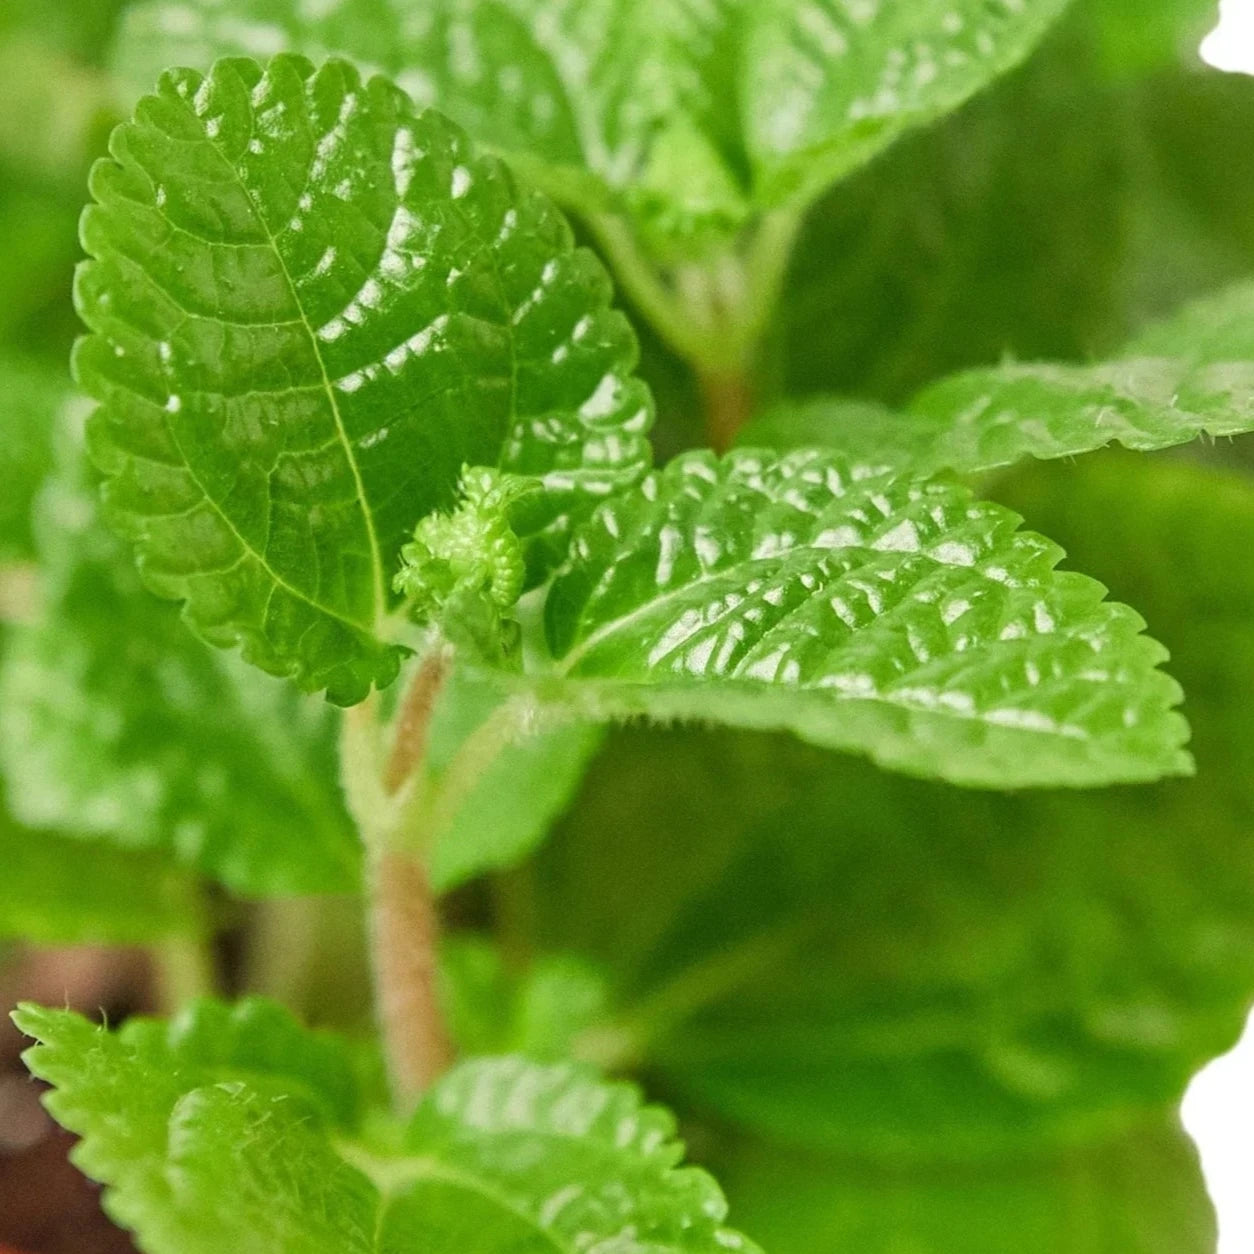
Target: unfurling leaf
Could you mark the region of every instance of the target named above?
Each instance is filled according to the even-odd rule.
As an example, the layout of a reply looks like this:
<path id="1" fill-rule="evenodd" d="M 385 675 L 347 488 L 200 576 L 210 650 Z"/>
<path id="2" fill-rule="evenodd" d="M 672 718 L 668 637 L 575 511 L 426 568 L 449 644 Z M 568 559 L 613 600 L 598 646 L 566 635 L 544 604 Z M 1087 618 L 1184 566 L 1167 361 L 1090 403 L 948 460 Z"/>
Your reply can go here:
<path id="1" fill-rule="evenodd" d="M 560 555 L 567 532 L 598 496 L 639 476 L 648 459 L 649 394 L 632 376 L 636 342 L 624 319 L 609 309 L 609 283 L 592 254 L 574 248 L 568 226 L 547 199 L 520 189 L 500 164 L 477 155 L 459 131 L 434 113 L 416 114 L 405 94 L 379 78 L 363 87 L 354 69 L 335 61 L 316 72 L 299 57 L 278 57 L 265 70 L 248 60 L 221 62 L 209 76 L 173 71 L 112 139 L 112 158 L 96 166 L 82 237 L 92 258 L 78 274 L 78 308 L 93 332 L 76 353 L 77 377 L 101 405 L 90 429 L 94 454 L 106 473 L 109 516 L 136 544 L 147 584 L 164 596 L 185 600 L 187 620 L 212 644 L 242 644 L 249 661 L 347 705 L 394 679 L 404 642 L 391 583 L 402 547 L 422 517 L 452 504 L 463 465 L 495 467 L 542 484 L 513 518 L 534 580 Z"/>

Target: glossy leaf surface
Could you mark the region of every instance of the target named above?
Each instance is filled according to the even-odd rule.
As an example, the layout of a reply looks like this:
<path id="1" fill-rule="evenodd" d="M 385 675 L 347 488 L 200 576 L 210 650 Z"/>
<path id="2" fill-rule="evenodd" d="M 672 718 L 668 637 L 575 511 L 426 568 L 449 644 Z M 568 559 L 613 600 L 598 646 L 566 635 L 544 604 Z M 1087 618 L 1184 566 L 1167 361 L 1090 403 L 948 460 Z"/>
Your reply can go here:
<path id="1" fill-rule="evenodd" d="M 547 636 L 570 700 L 595 715 L 683 718 L 790 730 L 818 744 L 867 754 L 884 766 L 975 786 L 1077 785 L 1153 778 L 1188 770 L 1175 685 L 1155 668 L 1165 655 L 1130 609 L 1103 600 L 1103 588 L 1080 575 L 1054 571 L 1062 552 L 1041 537 L 1018 531 L 1016 517 L 953 486 L 871 473 L 813 449 L 780 458 L 750 451 L 734 452 L 721 464 L 705 453 L 681 457 L 634 492 L 606 504 L 577 538 L 570 564 L 558 577 L 545 604 Z"/>
<path id="2" fill-rule="evenodd" d="M 93 259 L 79 272 L 79 311 L 95 332 L 77 351 L 77 376 L 102 405 L 91 427 L 93 451 L 106 474 L 110 518 L 136 543 L 147 583 L 162 595 L 187 601 L 187 618 L 212 644 L 242 644 L 248 660 L 347 704 L 395 678 L 399 657 L 390 584 L 401 545 L 424 514 L 451 504 L 463 463 L 500 467 L 536 478 L 544 487 L 516 520 L 538 572 L 586 501 L 637 475 L 646 459 L 651 400 L 632 374 L 636 343 L 624 319 L 609 310 L 609 283 L 592 255 L 574 249 L 567 225 L 546 199 L 520 190 L 500 165 L 477 156 L 461 133 L 433 113 L 417 115 L 405 95 L 380 78 L 365 87 L 344 62 L 319 70 L 288 56 L 263 69 L 248 61 L 221 62 L 207 79 L 189 71 L 170 74 L 113 138 L 113 158 L 97 166 L 82 236 Z"/>

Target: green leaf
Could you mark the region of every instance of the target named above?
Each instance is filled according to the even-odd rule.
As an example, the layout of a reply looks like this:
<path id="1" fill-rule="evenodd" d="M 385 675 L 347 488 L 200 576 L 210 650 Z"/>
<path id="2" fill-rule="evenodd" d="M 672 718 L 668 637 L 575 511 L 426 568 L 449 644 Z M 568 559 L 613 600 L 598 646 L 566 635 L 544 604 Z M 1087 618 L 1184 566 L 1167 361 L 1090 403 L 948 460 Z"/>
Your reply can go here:
<path id="1" fill-rule="evenodd" d="M 1090 1254 L 1215 1254 L 1216 1221 L 1193 1146 L 1174 1121 L 1157 1121 L 1116 1142 L 1037 1162 L 1003 1163 L 978 1170 L 925 1173 L 875 1171 L 849 1161 L 782 1152 L 772 1145 L 751 1145 L 734 1154 L 724 1173 L 739 1218 L 775 1254 L 1003 1254 L 1011 1246 L 1022 1254 L 1058 1254 L 1062 1251 Z"/>
<path id="2" fill-rule="evenodd" d="M 837 0 L 770 0 L 747 7 L 743 108 L 758 197 L 768 203 L 810 197 L 880 151 L 910 127 L 925 124 L 955 108 L 990 81 L 1023 60 L 1066 7 L 1067 0 L 961 0 L 946 4 L 921 3 L 853 5 Z"/>
<path id="3" fill-rule="evenodd" d="M 590 963 L 569 955 L 545 955 L 518 972 L 506 965 L 498 948 L 486 939 L 462 934 L 445 939 L 440 952 L 441 1004 L 449 1021 L 452 1036 L 463 1055 L 516 1053 L 543 1060 L 562 1060 L 572 1055 L 577 1038 L 603 1018 L 607 1000 L 604 976 Z"/>
<path id="4" fill-rule="evenodd" d="M 5 434 L 0 444 L 0 477 L 6 488 L 0 505 L 0 563 L 31 559 L 35 552 L 30 518 L 36 494 L 52 465 L 52 435 L 58 414 L 69 398 L 69 382 L 44 365 L 0 354 L 0 430 Z"/>
<path id="5" fill-rule="evenodd" d="M 538 732 L 521 725 L 518 712 L 502 700 L 499 685 L 462 667 L 454 672 L 436 708 L 432 723 L 426 762 L 429 788 L 446 790 L 449 796 L 437 811 L 430 866 L 431 881 L 437 892 L 445 892 L 487 871 L 504 869 L 524 859 L 542 841 L 578 786 L 588 762 L 601 743 L 602 729 L 581 722 Z"/>
<path id="6" fill-rule="evenodd" d="M 1116 442 L 1130 449 L 1149 451 L 1184 443 L 1202 436 L 1231 436 L 1254 430 L 1254 285 L 1246 284 L 1191 307 L 1133 341 L 1122 358 L 1092 366 L 1016 363 L 965 372 L 927 388 L 910 406 L 919 419 L 922 450 L 916 464 L 922 473 L 944 467 L 975 473 L 1007 465 L 1026 457 L 1049 459 L 1074 456 Z"/>
<path id="7" fill-rule="evenodd" d="M 680 718 L 789 730 L 818 744 L 867 754 L 883 766 L 976 786 L 1080 785 L 1149 779 L 1189 770 L 1176 684 L 1156 669 L 1166 655 L 1129 608 L 1104 601 L 1100 584 L 1054 568 L 1062 552 L 1041 537 L 1016 531 L 1018 519 L 1000 507 L 975 501 L 959 487 L 861 471 L 815 449 L 780 457 L 739 450 L 720 463 L 705 453 L 680 457 L 634 492 L 611 499 L 579 534 L 568 567 L 557 576 L 545 606 L 546 636 L 560 676 L 554 696 L 593 716 Z"/>
<path id="8" fill-rule="evenodd" d="M 137 944 L 200 931 L 203 925 L 194 883 L 174 868 L 167 857 L 149 852 L 120 850 L 101 843 L 88 842 L 19 827 L 7 814 L 0 813 L 0 863 L 5 869 L 0 881 L 0 940 L 19 940 L 42 945 L 85 944 Z"/>
<path id="9" fill-rule="evenodd" d="M 636 345 L 625 319 L 609 310 L 609 281 L 591 254 L 573 247 L 568 225 L 543 197 L 520 190 L 500 164 L 476 155 L 462 134 L 434 113 L 416 114 L 405 95 L 380 78 L 363 87 L 354 69 L 335 61 L 315 73 L 303 59 L 279 56 L 266 71 L 248 61 L 220 62 L 209 76 L 173 71 L 112 138 L 113 158 L 96 166 L 82 237 L 90 255 L 76 286 L 79 311 L 94 331 L 75 356 L 78 378 L 102 405 L 91 427 L 93 451 L 106 474 L 110 518 L 137 544 L 145 579 L 159 594 L 185 600 L 187 620 L 212 644 L 241 644 L 249 661 L 348 705 L 395 678 L 403 643 L 390 586 L 401 546 L 424 516 L 451 504 L 464 463 L 530 475 L 547 490 L 531 494 L 513 518 L 535 580 L 561 551 L 566 533 L 593 499 L 638 476 L 648 458 L 649 394 L 632 376 Z"/>
<path id="10" fill-rule="evenodd" d="M 606 1083 L 570 1064 L 546 1066 L 513 1057 L 465 1063 L 434 1085 L 407 1126 L 387 1133 L 390 1145 L 353 1136 L 354 1107 L 347 1056 L 332 1040 L 301 1033 L 278 1008 L 252 1000 L 234 1009 L 201 1002 L 169 1027 L 141 1019 L 112 1035 L 67 1012 L 24 1006 L 15 1017 L 20 1028 L 42 1042 L 25 1055 L 32 1071 L 55 1086 L 47 1104 L 59 1121 L 82 1137 L 75 1159 L 106 1186 L 106 1206 L 155 1254 L 196 1254 L 229 1248 L 247 1254 L 278 1249 L 306 1254 L 395 1254 L 411 1250 L 463 1250 L 486 1254 L 573 1254 L 597 1244 L 629 1254 L 704 1254 L 757 1248 L 723 1225 L 726 1206 L 714 1182 L 700 1170 L 677 1167 L 682 1152 L 669 1113 L 642 1104 L 633 1087 Z"/>
<path id="11" fill-rule="evenodd" d="M 69 466 L 48 484 L 40 501 L 38 524 L 44 611 L 39 622 L 14 628 L 0 670 L 0 763 L 9 783 L 9 801 L 18 819 L 31 828 L 54 830 L 69 839 L 99 838 L 195 869 L 248 896 L 351 890 L 359 882 L 359 845 L 337 785 L 335 755 L 336 718 L 326 706 L 201 644 L 181 623 L 177 609 L 145 591 L 123 546 L 103 526 L 80 467 Z"/>
<path id="12" fill-rule="evenodd" d="M 439 0 L 416 15 L 403 4 L 350 1 L 313 14 L 293 0 L 242 0 L 226 12 L 208 0 L 152 0 L 131 10 L 118 45 L 118 74 L 133 92 L 145 88 L 164 65 L 189 64 L 204 69 L 216 56 L 243 53 L 260 57 L 286 47 L 318 59 L 334 53 L 390 74 L 422 104 L 435 104 L 563 203 L 593 215 L 625 216 L 664 258 L 688 258 L 735 232 L 756 209 L 806 200 L 892 142 L 901 132 L 946 113 L 1024 57 L 1065 6 L 1066 0 L 957 0 L 946 7 L 915 4 L 854 10 L 831 1 L 774 0 L 749 6 L 734 0 L 563 0 Z"/>

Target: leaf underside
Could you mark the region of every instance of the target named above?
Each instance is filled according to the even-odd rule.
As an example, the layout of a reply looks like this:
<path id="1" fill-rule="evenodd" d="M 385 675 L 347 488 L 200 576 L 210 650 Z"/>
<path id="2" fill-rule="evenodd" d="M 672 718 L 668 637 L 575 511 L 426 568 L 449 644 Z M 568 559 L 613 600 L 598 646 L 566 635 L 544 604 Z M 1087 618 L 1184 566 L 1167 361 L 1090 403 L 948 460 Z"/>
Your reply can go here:
<path id="1" fill-rule="evenodd" d="M 708 1254 L 757 1248 L 722 1223 L 727 1207 L 713 1180 L 697 1169 L 678 1166 L 682 1154 L 669 1113 L 644 1105 L 630 1085 L 608 1084 L 572 1064 L 542 1065 L 514 1057 L 467 1061 L 435 1084 L 407 1124 L 371 1141 L 360 1137 L 348 1055 L 333 1040 L 304 1033 L 276 1006 L 252 1000 L 234 1008 L 198 1002 L 168 1025 L 137 1019 L 111 1035 L 69 1012 L 23 1006 L 15 1016 L 20 1029 L 42 1042 L 25 1055 L 32 1072 L 55 1086 L 47 1105 L 57 1119 L 82 1137 L 75 1158 L 87 1173 L 107 1184 L 106 1205 L 155 1254 L 280 1250 L 311 1254 L 400 1254 L 417 1249 L 499 1254 L 575 1254 L 593 1244 L 627 1254 Z"/>
<path id="2" fill-rule="evenodd" d="M 379 78 L 363 87 L 354 69 L 335 61 L 316 72 L 300 58 L 278 57 L 266 69 L 244 60 L 220 62 L 208 76 L 172 71 L 112 138 L 112 158 L 96 165 L 82 236 L 89 255 L 75 285 L 79 312 L 94 332 L 75 353 L 78 379 L 102 405 L 89 427 L 93 453 L 106 474 L 109 517 L 137 546 L 146 582 L 162 595 L 186 601 L 185 617 L 211 644 L 243 644 L 248 660 L 349 705 L 395 677 L 399 660 L 390 583 L 400 548 L 420 517 L 451 504 L 464 462 L 530 475 L 545 487 L 517 517 L 534 579 L 544 573 L 585 504 L 638 475 L 647 460 L 651 400 L 632 377 L 636 343 L 623 317 L 609 310 L 609 282 L 591 254 L 574 248 L 567 224 L 545 198 L 521 190 L 499 163 L 477 156 L 459 131 L 434 113 L 416 114 L 404 94 Z"/>
<path id="3" fill-rule="evenodd" d="M 952 485 L 867 472 L 820 451 L 802 450 L 784 457 L 739 450 L 720 463 L 704 453 L 682 456 L 635 491 L 608 502 L 581 532 L 545 603 L 548 642 L 562 677 L 554 694 L 599 715 L 689 719 L 792 731 L 818 744 L 868 754 L 883 766 L 975 786 L 1087 785 L 1148 779 L 1189 770 L 1176 684 L 1156 669 L 1166 651 L 1142 634 L 1143 621 L 1127 607 L 1104 601 L 1102 586 L 1080 575 L 1054 570 L 1062 551 L 1039 536 L 1017 530 L 1017 517 Z"/>

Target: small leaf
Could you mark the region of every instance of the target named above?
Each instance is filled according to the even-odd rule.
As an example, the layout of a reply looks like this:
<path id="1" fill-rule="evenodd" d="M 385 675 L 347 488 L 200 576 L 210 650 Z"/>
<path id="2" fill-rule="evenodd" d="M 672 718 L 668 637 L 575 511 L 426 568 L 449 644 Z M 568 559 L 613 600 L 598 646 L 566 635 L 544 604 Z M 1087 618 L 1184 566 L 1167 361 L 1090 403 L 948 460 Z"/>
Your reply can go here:
<path id="1" fill-rule="evenodd" d="M 112 1035 L 69 1012 L 23 1006 L 14 1017 L 20 1028 L 42 1042 L 25 1055 L 32 1072 L 54 1085 L 48 1109 L 82 1140 L 74 1156 L 86 1172 L 106 1184 L 106 1206 L 154 1254 L 291 1251 L 295 1254 L 396 1254 L 416 1250 L 464 1250 L 474 1254 L 576 1254 L 597 1245 L 631 1254 L 708 1254 L 757 1248 L 723 1225 L 726 1205 L 714 1181 L 697 1169 L 677 1166 L 682 1153 L 670 1114 L 642 1104 L 636 1091 L 568 1064 L 545 1066 L 515 1057 L 464 1063 L 432 1087 L 406 1128 L 379 1126 L 369 1142 L 354 1134 L 356 1107 L 348 1055 L 333 1039 L 301 1033 L 279 1008 L 253 1000 L 234 1008 L 201 1002 L 169 1026 L 139 1019 Z"/>
<path id="2" fill-rule="evenodd" d="M 266 71 L 246 60 L 220 62 L 207 79 L 187 70 L 171 73 L 113 138 L 111 159 L 97 165 L 82 235 L 89 254 L 76 288 L 79 311 L 96 334 L 81 343 L 75 360 L 79 381 L 102 405 L 91 426 L 93 452 L 106 473 L 109 516 L 137 545 L 146 582 L 163 596 L 186 600 L 186 618 L 211 644 L 242 644 L 249 661 L 348 705 L 395 678 L 401 650 L 390 587 L 402 545 L 423 517 L 452 503 L 463 464 L 492 467 L 531 477 L 545 487 L 515 521 L 534 581 L 560 553 L 567 530 L 593 499 L 639 475 L 648 458 L 649 394 L 632 376 L 637 347 L 626 321 L 609 309 L 609 281 L 591 254 L 573 247 L 569 227 L 545 198 L 520 190 L 499 163 L 477 156 L 461 133 L 434 113 L 416 114 L 406 96 L 380 78 L 364 87 L 351 67 L 334 61 L 316 73 L 300 58 L 278 57 Z"/>
<path id="3" fill-rule="evenodd" d="M 1073 456 L 1115 442 L 1140 452 L 1165 448 L 1204 436 L 1232 436 L 1254 430 L 1254 285 L 1245 284 L 1194 305 L 1135 339 L 1120 359 L 1091 366 L 1015 363 L 962 373 L 927 388 L 912 404 L 926 448 L 913 464 L 924 473 L 944 467 L 972 473 L 1007 465 L 1026 457 L 1049 459 Z"/>
<path id="4" fill-rule="evenodd" d="M 68 463 L 44 489 L 37 517 L 44 607 L 41 620 L 13 629 L 0 670 L 0 764 L 9 783 L 9 803 L 24 825 L 58 832 L 72 842 L 95 837 L 196 869 L 249 896 L 349 890 L 358 884 L 360 849 L 337 784 L 335 762 L 336 719 L 326 706 L 203 645 L 188 632 L 174 606 L 161 602 L 141 585 L 125 547 L 104 528 L 72 443 L 63 454 Z"/>
<path id="5" fill-rule="evenodd" d="M 732 1153 L 724 1173 L 737 1213 L 774 1254 L 1003 1254 L 1011 1246 L 1022 1254 L 1059 1254 L 1063 1251 L 1091 1254 L 1215 1254 L 1216 1220 L 1194 1147 L 1174 1119 L 1161 1118 L 1112 1143 L 1086 1146 L 1061 1156 L 998 1163 L 979 1169 L 941 1173 L 922 1171 L 885 1172 L 843 1157 L 832 1159 L 785 1152 L 770 1144 L 749 1144 Z"/>
<path id="6" fill-rule="evenodd" d="M 608 502 L 578 536 L 570 563 L 554 582 L 545 607 L 546 636 L 572 705 L 594 716 L 698 719 L 751 727 L 787 729 L 820 745 L 868 754 L 883 766 L 976 786 L 1084 785 L 1149 779 L 1189 770 L 1176 684 L 1156 669 L 1166 651 L 1140 633 L 1144 623 L 1127 607 L 1103 601 L 1102 586 L 1079 575 L 1054 570 L 1062 552 L 1043 538 L 1016 530 L 1018 518 L 949 484 L 871 473 L 813 449 L 781 457 L 737 451 L 720 464 L 704 453 L 680 457 L 634 492 Z"/>

